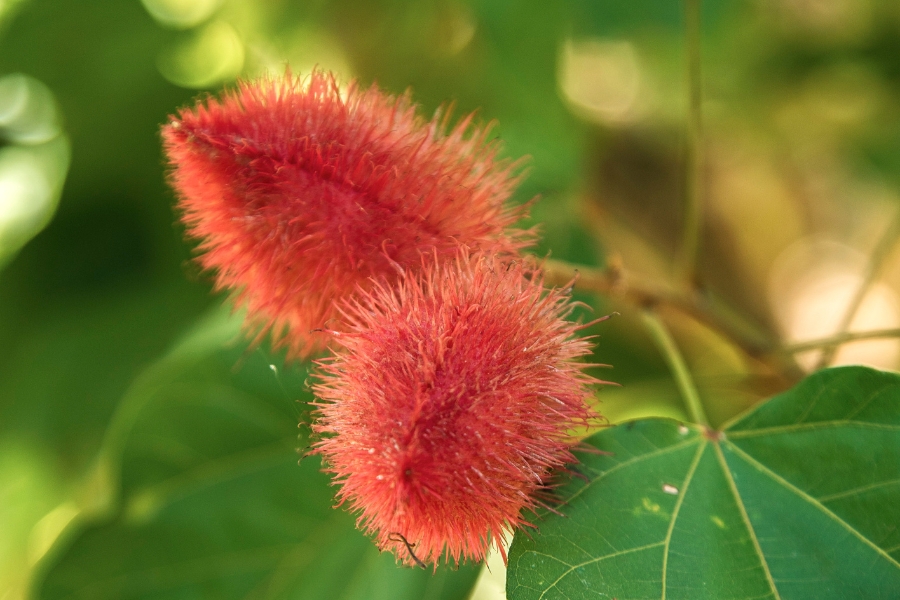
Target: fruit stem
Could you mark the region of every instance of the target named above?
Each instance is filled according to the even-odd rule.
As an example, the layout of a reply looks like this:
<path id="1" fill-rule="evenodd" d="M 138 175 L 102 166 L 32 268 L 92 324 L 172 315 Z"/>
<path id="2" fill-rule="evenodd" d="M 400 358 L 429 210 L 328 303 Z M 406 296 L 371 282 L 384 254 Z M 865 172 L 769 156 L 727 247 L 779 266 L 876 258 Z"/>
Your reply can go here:
<path id="1" fill-rule="evenodd" d="M 618 266 L 601 269 L 582 265 L 572 264 L 557 260 L 547 259 L 541 264 L 545 283 L 551 286 L 563 287 L 574 283 L 574 288 L 614 299 L 620 299 L 639 307 L 656 306 L 677 311 L 715 331 L 741 348 L 752 358 L 762 357 L 777 347 L 776 341 L 761 327 L 731 312 L 722 310 L 717 304 L 697 293 L 690 294 L 640 278 Z"/>
<path id="2" fill-rule="evenodd" d="M 687 133 L 684 222 L 680 252 L 677 268 L 682 278 L 691 288 L 696 284 L 696 266 L 702 223 L 703 175 L 702 89 L 700 35 L 701 23 L 700 0 L 684 0 L 684 6 L 688 104 L 687 115 Z"/>

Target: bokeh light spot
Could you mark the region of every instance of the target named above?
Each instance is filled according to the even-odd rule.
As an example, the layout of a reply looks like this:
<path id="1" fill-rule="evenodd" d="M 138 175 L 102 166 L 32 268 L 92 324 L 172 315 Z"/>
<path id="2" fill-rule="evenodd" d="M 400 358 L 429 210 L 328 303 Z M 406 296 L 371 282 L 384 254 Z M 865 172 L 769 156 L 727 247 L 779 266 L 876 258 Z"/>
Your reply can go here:
<path id="1" fill-rule="evenodd" d="M 28 561 L 31 565 L 35 565 L 50 549 L 59 536 L 66 527 L 80 512 L 75 502 L 65 502 L 51 511 L 35 524 L 29 537 L 28 546 Z"/>
<path id="2" fill-rule="evenodd" d="M 61 185 L 68 165 L 69 157 L 68 141 L 63 138 L 38 147 L 7 147 L 0 151 L 0 257 L 6 256 L 19 248 L 45 226 L 55 210 Z"/>
<path id="3" fill-rule="evenodd" d="M 605 124 L 611 124 L 631 122 L 636 118 L 636 109 L 641 83 L 641 70 L 637 54 L 631 42 L 590 39 L 578 41 L 567 40 L 563 47 L 559 72 L 559 85 L 563 97 L 577 114 L 589 120 Z"/>
<path id="4" fill-rule="evenodd" d="M 474 37 L 477 27 L 476 21 L 470 10 L 463 4 L 448 4 L 438 19 L 437 28 L 437 41 L 440 49 L 445 56 L 452 56 L 458 54 L 468 46 Z"/>
<path id="5" fill-rule="evenodd" d="M 277 77 L 284 74 L 285 64 L 289 64 L 294 73 L 302 75 L 309 74 L 316 67 L 335 73 L 342 87 L 346 89 L 346 83 L 355 77 L 350 62 L 339 40 L 326 32 L 306 27 L 299 27 L 288 33 L 278 46 L 257 38 L 248 44 L 248 49 L 257 65 L 258 73 Z"/>
<path id="6" fill-rule="evenodd" d="M 0 137 L 12 145 L 0 149 L 0 263 L 19 249 L 48 223 L 56 207 L 69 162 L 69 142 L 61 132 L 59 113 L 53 94 L 43 83 L 27 75 L 16 73 L 0 77 Z"/>
<path id="7" fill-rule="evenodd" d="M 244 62 L 244 45 L 240 37 L 231 25 L 223 21 L 214 21 L 208 25 L 189 34 L 187 38 L 164 51 L 159 57 L 158 66 L 160 73 L 168 80 L 176 85 L 191 89 L 207 88 L 234 79 L 241 72 Z"/>
<path id="8" fill-rule="evenodd" d="M 770 285 L 770 294 L 773 310 L 788 344 L 829 337 L 835 334 L 858 288 L 863 284 L 867 261 L 864 255 L 849 246 L 821 238 L 811 237 L 802 239 L 787 249 L 774 264 Z M 900 305 L 895 290 L 883 283 L 874 283 L 867 292 L 848 329 L 853 332 L 900 327 Z M 873 339 L 844 344 L 836 353 L 831 365 L 862 364 L 884 369 L 896 369 L 900 358 L 900 339 Z M 802 367 L 809 370 L 815 367 L 821 356 L 820 349 L 798 354 L 797 360 Z"/>
<path id="9" fill-rule="evenodd" d="M 24 74 L 16 73 L 0 78 L 0 132 L 5 139 L 13 143 L 28 144 L 38 144 L 48 141 L 60 134 L 60 127 L 57 108 L 52 92 L 41 82 Z"/>
<path id="10" fill-rule="evenodd" d="M 223 0 L 140 0 L 148 12 L 159 24 L 169 27 L 179 29 L 186 29 L 194 27 L 209 19 L 221 6 Z"/>

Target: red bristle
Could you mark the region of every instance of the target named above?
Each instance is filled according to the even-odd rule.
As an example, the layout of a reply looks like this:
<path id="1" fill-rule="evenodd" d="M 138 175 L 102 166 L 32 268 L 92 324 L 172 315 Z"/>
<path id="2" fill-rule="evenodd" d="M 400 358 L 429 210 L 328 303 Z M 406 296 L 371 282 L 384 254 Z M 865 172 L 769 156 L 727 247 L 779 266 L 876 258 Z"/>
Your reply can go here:
<path id="1" fill-rule="evenodd" d="M 333 357 L 318 362 L 319 382 L 312 387 L 319 399 L 314 430 L 321 436 L 315 447 L 340 487 L 337 498 L 359 514 L 360 527 L 374 536 L 379 547 L 393 550 L 401 562 L 436 564 L 444 557 L 453 562 L 482 560 L 492 544 L 499 545 L 504 534 L 526 524 L 522 512 L 540 505 L 539 495 L 552 471 L 572 461 L 573 431 L 599 419 L 588 403 L 597 380 L 584 373 L 580 358 L 590 353 L 590 342 L 575 336 L 579 326 L 564 319 L 571 309 L 567 297 L 558 290 L 544 291 L 539 276 L 533 276 L 525 266 L 463 251 L 455 262 L 429 262 L 417 273 L 406 272 L 392 288 L 378 284 L 344 308 L 351 331 L 340 337 Z"/>
<path id="2" fill-rule="evenodd" d="M 422 253 L 452 258 L 460 244 L 511 256 L 530 243 L 531 233 L 508 228 L 524 215 L 525 208 L 504 206 L 517 183 L 516 164 L 496 159 L 496 145 L 487 140 L 488 130 L 470 126 L 471 116 L 448 132 L 440 115 L 428 122 L 418 117 L 408 95 L 393 98 L 374 87 L 364 90 L 353 84 L 343 93 L 333 75 L 315 70 L 306 80 L 290 75 L 240 83 L 236 89 L 178 112 L 162 130 L 166 154 L 172 166 L 171 181 L 179 196 L 179 207 L 189 235 L 200 240 L 200 265 L 215 272 L 216 288 L 234 290 L 238 304 L 248 307 L 249 322 L 262 334 L 272 332 L 276 346 L 288 346 L 289 356 L 300 359 L 321 348 L 334 331 L 344 330 L 334 302 L 371 288 L 373 279 L 397 280 L 400 271 L 419 267 Z"/>

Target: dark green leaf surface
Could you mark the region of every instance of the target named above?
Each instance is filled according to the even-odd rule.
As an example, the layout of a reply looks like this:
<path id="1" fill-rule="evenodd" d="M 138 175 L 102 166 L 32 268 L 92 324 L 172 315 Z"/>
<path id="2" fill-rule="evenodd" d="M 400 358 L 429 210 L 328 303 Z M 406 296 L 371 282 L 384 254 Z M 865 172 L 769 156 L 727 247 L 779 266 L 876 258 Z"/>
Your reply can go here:
<path id="1" fill-rule="evenodd" d="M 121 465 L 122 498 L 111 519 L 86 526 L 58 551 L 56 563 L 49 566 L 39 593 L 42 598 L 149 598 L 160 599 L 213 598 L 267 599 L 272 598 L 368 600 L 373 599 L 458 599 L 467 596 L 479 571 L 473 567 L 428 571 L 396 567 L 392 555 L 379 553 L 374 544 L 355 529 L 353 516 L 333 508 L 333 491 L 316 458 L 305 458 L 298 467 L 298 452 L 309 443 L 296 424 L 308 420 L 304 369 L 279 369 L 280 361 L 242 344 L 236 320 L 219 317 L 209 322 L 137 381 L 115 417 L 105 447 L 108 462 Z"/>
<path id="2" fill-rule="evenodd" d="M 900 376 L 860 367 L 845 367 L 815 373 L 794 389 L 769 400 L 717 433 L 667 420 L 653 419 L 624 424 L 592 436 L 588 442 L 611 455 L 583 455 L 580 468 L 590 482 L 574 480 L 561 490 L 564 518 L 548 516 L 533 537 L 517 535 L 511 549 L 507 586 L 509 600 L 537 600 L 595 598 L 692 600 L 699 599 L 900 599 Z"/>

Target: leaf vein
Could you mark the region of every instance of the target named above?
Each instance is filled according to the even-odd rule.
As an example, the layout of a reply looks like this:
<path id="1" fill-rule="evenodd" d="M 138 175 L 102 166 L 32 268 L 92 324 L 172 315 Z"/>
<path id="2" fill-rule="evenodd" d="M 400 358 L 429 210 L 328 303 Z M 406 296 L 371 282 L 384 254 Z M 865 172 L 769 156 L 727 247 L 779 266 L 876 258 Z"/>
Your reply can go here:
<path id="1" fill-rule="evenodd" d="M 805 411 L 795 423 L 798 424 L 804 422 L 806 418 L 810 415 L 812 411 L 818 403 L 822 396 L 829 388 L 826 386 L 821 386 L 818 391 L 811 400 Z"/>
<path id="2" fill-rule="evenodd" d="M 284 440 L 274 443 L 224 456 L 218 459 L 210 461 L 198 467 L 142 489 L 137 493 L 141 496 L 155 496 L 154 509 L 159 510 L 186 496 L 190 493 L 241 477 L 253 472 L 273 467 L 289 456 L 289 449 Z"/>
<path id="3" fill-rule="evenodd" d="M 655 543 L 620 551 L 594 558 L 588 561 L 578 564 L 572 566 L 562 574 L 543 591 L 537 600 L 542 600 L 549 591 L 557 586 L 558 583 L 576 569 L 608 559 L 657 547 L 661 546 L 665 543 L 661 541 Z"/>
<path id="4" fill-rule="evenodd" d="M 759 542 L 759 540 L 750 520 L 731 473 L 728 467 L 721 449 L 720 445 L 716 444 L 715 448 L 718 461 L 728 481 L 729 486 L 756 552 L 759 557 L 760 562 L 773 595 L 776 600 L 782 600 L 779 593 Z"/>
<path id="5" fill-rule="evenodd" d="M 676 521 L 694 474 L 707 445 L 704 439 L 698 448 L 682 483 L 681 488 L 681 492 L 677 499 L 670 521 L 664 541 L 664 546 L 662 570 L 662 584 L 661 599 L 665 600 L 666 596 L 666 589 L 668 562 L 669 548 Z"/>
<path id="6" fill-rule="evenodd" d="M 810 495 L 798 488 L 758 461 L 734 444 L 729 444 L 730 448 L 734 450 L 739 457 L 752 466 L 769 477 L 775 482 L 802 499 L 840 525 L 866 545 L 870 547 L 896 568 L 900 569 L 900 564 L 895 560 L 883 549 L 874 543 Z"/>
<path id="7" fill-rule="evenodd" d="M 866 400 L 853 410 L 844 417 L 844 419 L 850 419 L 855 416 L 861 412 L 871 404 L 874 399 L 878 397 L 883 393 L 890 388 L 882 388 L 873 392 Z"/>
<path id="8" fill-rule="evenodd" d="M 862 486 L 841 492 L 825 496 L 819 497 L 818 501 L 823 503 L 862 493 L 876 489 L 900 483 L 900 478 L 889 480 Z"/>
<path id="9" fill-rule="evenodd" d="M 694 437 L 692 438 L 667 447 L 655 450 L 648 453 L 639 455 L 617 464 L 599 474 L 574 493 L 565 501 L 567 505 L 594 484 L 598 482 L 607 476 L 621 469 L 642 461 L 657 457 L 679 450 L 699 441 Z"/>
<path id="10" fill-rule="evenodd" d="M 726 432 L 727 439 L 737 439 L 777 433 L 789 433 L 800 431 L 822 429 L 845 426 L 860 427 L 870 429 L 875 429 L 900 432 L 900 425 L 890 425 L 860 421 L 856 421 L 835 420 L 833 421 L 826 421 L 803 424 L 796 424 L 781 426 L 776 426 L 759 429 L 747 430 L 741 430 L 733 432 Z"/>

